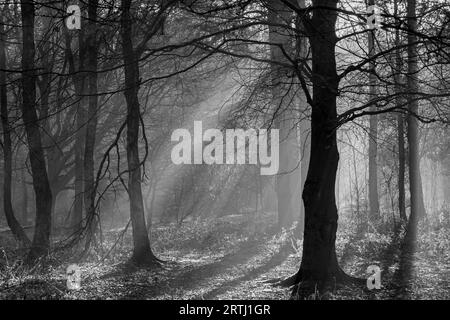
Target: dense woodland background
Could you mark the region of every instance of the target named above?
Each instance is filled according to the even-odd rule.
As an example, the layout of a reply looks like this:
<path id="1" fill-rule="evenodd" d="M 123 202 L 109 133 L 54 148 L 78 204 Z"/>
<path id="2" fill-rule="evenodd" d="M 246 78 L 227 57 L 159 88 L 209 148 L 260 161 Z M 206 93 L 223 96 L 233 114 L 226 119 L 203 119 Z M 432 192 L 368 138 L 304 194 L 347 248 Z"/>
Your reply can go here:
<path id="1" fill-rule="evenodd" d="M 0 299 L 191 299 L 291 299 L 449 299 L 450 197 L 450 4 L 443 0 L 340 1 L 334 0 L 245 0 L 52 1 L 0 1 L 0 71 L 1 139 L 0 292 Z M 276 176 L 261 176 L 259 165 L 174 165 L 171 160 L 171 133 L 178 128 L 192 129 L 194 121 L 202 121 L 204 128 L 275 128 L 280 130 L 280 169 Z M 381 269 L 382 289 L 370 291 L 366 288 L 367 266 L 378 265 Z M 81 268 L 81 290 L 68 290 L 66 268 L 75 262 Z M 81 30 L 67 29 L 67 5 L 81 6 Z M 373 29 L 368 23 L 367 8 L 375 4 L 380 8 L 381 24 Z"/>

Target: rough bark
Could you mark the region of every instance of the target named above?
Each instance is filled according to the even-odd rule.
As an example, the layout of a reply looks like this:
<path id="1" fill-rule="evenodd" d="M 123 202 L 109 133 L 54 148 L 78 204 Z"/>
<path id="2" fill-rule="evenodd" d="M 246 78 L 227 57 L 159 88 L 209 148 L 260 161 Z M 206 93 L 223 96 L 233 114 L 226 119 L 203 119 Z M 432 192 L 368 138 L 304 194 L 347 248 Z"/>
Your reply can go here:
<path id="1" fill-rule="evenodd" d="M 9 122 L 7 94 L 6 72 L 2 70 L 6 70 L 6 43 L 5 45 L 6 38 L 3 21 L 0 21 L 0 93 L 1 117 L 3 136 L 4 177 L 3 186 L 3 207 L 7 223 L 14 237 L 23 245 L 29 245 L 30 241 L 24 231 L 18 220 L 15 218 L 12 202 L 12 196 L 11 192 L 12 186 L 12 151 L 11 130 Z"/>
<path id="2" fill-rule="evenodd" d="M 36 75 L 34 63 L 35 51 L 34 32 L 35 9 L 33 0 L 21 0 L 22 30 L 23 45 L 22 54 L 22 117 L 27 137 L 31 167 L 36 203 L 36 219 L 35 230 L 32 245 L 27 260 L 28 264 L 34 261 L 34 260 L 47 254 L 50 246 L 51 210 L 52 196 L 46 169 L 46 164 L 42 146 L 41 135 L 36 110 Z"/>
<path id="3" fill-rule="evenodd" d="M 140 121 L 140 107 L 138 97 L 139 85 L 139 68 L 136 53 L 133 48 L 132 37 L 132 19 L 130 13 L 131 0 L 121 0 L 121 35 L 125 76 L 125 86 L 124 93 L 127 105 L 127 157 L 129 174 L 128 185 L 128 191 L 130 203 L 130 213 L 132 226 L 133 242 L 133 253 L 131 261 L 138 265 L 150 265 L 155 264 L 157 260 L 152 251 L 150 246 L 149 237 L 146 227 L 141 185 L 141 174 L 138 144 Z"/>
<path id="4" fill-rule="evenodd" d="M 313 291 L 317 287 L 320 291 L 327 286 L 344 280 L 348 277 L 340 268 L 337 261 L 335 246 L 338 216 L 335 199 L 335 183 L 339 157 L 336 135 L 337 116 L 336 103 L 339 82 L 336 70 L 335 51 L 336 38 L 335 29 L 337 0 L 315 0 L 312 5 L 321 7 L 315 10 L 307 28 L 312 52 L 313 94 L 311 128 L 311 155 L 307 177 L 303 193 L 303 199 L 305 206 L 305 224 L 302 261 L 294 282 L 300 284 L 296 289 L 303 294 Z"/>
<path id="5" fill-rule="evenodd" d="M 417 238 L 417 228 L 419 220 L 425 216 L 425 211 L 421 178 L 420 169 L 419 140 L 419 133 L 418 120 L 414 115 L 418 115 L 418 102 L 414 94 L 418 92 L 418 71 L 417 38 L 415 34 L 417 28 L 416 5 L 416 0 L 408 0 L 407 4 L 408 26 L 408 68 L 407 83 L 409 92 L 408 103 L 409 110 L 408 119 L 408 129 L 407 129 L 409 153 L 409 168 L 410 190 L 411 212 L 409 218 L 406 238 L 409 243 L 413 244 Z"/>

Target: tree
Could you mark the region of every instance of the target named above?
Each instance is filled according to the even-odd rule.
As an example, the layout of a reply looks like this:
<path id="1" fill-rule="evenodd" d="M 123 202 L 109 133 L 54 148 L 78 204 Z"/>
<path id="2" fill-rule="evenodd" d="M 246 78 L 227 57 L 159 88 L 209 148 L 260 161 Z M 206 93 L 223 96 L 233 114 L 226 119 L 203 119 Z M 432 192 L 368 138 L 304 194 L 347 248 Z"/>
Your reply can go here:
<path id="1" fill-rule="evenodd" d="M 379 215 L 378 175 L 377 154 L 378 150 L 377 149 L 378 123 L 377 114 L 371 114 L 369 122 L 369 155 L 368 153 L 369 161 L 369 196 L 370 218 L 372 220 L 377 219 Z M 376 99 L 377 90 L 376 89 L 377 84 L 376 77 L 376 68 L 374 56 L 375 52 L 375 34 L 376 30 L 370 30 L 368 33 L 368 47 L 370 63 L 369 86 L 369 94 L 370 100 Z M 371 107 L 371 111 L 376 111 L 377 107 L 375 102 Z M 374 5 L 374 0 L 369 0 L 367 5 L 372 6 Z"/>
<path id="2" fill-rule="evenodd" d="M 0 92 L 1 118 L 3 133 L 3 144 L 2 142 L 4 161 L 4 170 L 3 193 L 3 206 L 5 215 L 8 225 L 16 239 L 24 245 L 29 245 L 30 241 L 19 222 L 15 217 L 12 202 L 11 192 L 12 182 L 12 153 L 11 130 L 9 122 L 8 105 L 6 74 L 5 69 L 6 71 L 6 38 L 5 25 L 0 16 Z M 2 11 L 8 9 L 6 4 Z M 4 12 L 1 12 L 2 16 L 4 16 Z"/>
<path id="3" fill-rule="evenodd" d="M 403 113 L 399 112 L 397 115 L 397 134 L 398 156 L 398 193 L 399 191 L 398 200 L 399 214 L 402 221 L 405 222 L 407 221 L 405 201 L 405 161 L 406 157 L 405 152 L 405 141 L 404 118 Z M 395 64 L 394 77 L 396 96 L 397 94 L 396 103 L 398 106 L 402 106 L 401 91 L 402 62 L 400 50 L 396 50 L 395 57 Z M 397 49 L 400 45 L 400 32 L 398 28 L 395 29 L 395 45 Z M 394 16 L 398 16 L 398 0 L 394 0 Z"/>
<path id="4" fill-rule="evenodd" d="M 300 150 L 297 135 L 298 135 L 296 113 L 293 109 L 291 103 L 294 91 L 292 82 L 289 76 L 291 72 L 289 66 L 288 57 L 293 54 L 292 38 L 288 31 L 282 26 L 277 26 L 280 22 L 284 25 L 288 25 L 292 23 L 293 17 L 293 11 L 284 5 L 279 1 L 271 1 L 268 7 L 269 33 L 269 37 L 271 53 L 271 58 L 274 62 L 271 66 L 271 82 L 275 123 L 275 127 L 280 130 L 280 165 L 278 174 L 276 178 L 277 208 L 278 206 L 278 225 L 280 229 L 285 228 L 289 228 L 294 222 L 300 207 L 300 199 L 294 195 L 301 193 L 301 167 Z"/>
<path id="5" fill-rule="evenodd" d="M 34 63 L 35 54 L 34 33 L 35 8 L 33 0 L 21 0 L 22 34 L 23 41 L 22 56 L 22 117 L 27 137 L 31 167 L 36 203 L 36 222 L 34 235 L 32 245 L 26 261 L 31 263 L 38 258 L 43 256 L 48 253 L 50 242 L 51 214 L 52 195 L 48 178 L 45 159 L 41 140 L 41 136 L 36 109 L 36 73 Z"/>
<path id="6" fill-rule="evenodd" d="M 124 93 L 127 105 L 127 141 L 126 146 L 129 176 L 128 183 L 128 192 L 130 203 L 130 212 L 133 235 L 133 252 L 131 261 L 138 265 L 155 265 L 157 260 L 152 251 L 150 245 L 149 238 L 146 227 L 141 185 L 141 163 L 139 159 L 139 147 L 138 142 L 141 117 L 138 96 L 140 78 L 139 73 L 138 57 L 132 43 L 132 18 L 130 12 L 131 0 L 121 0 L 121 35 L 123 55 L 125 79 L 125 86 Z"/>
<path id="7" fill-rule="evenodd" d="M 86 74 L 84 69 L 86 57 L 86 50 L 84 36 L 84 26 L 79 30 L 77 30 L 78 64 L 76 68 L 76 60 L 71 47 L 71 38 L 68 31 L 64 28 L 65 38 L 65 53 L 76 96 L 77 96 L 76 110 L 76 127 L 74 151 L 74 203 L 71 224 L 72 231 L 77 231 L 82 228 L 84 201 L 83 193 L 84 189 L 84 156 L 84 152 L 86 132 L 85 124 L 86 120 L 85 100 L 86 80 Z"/>
<path id="8" fill-rule="evenodd" d="M 95 217 L 95 198 L 96 194 L 95 190 L 94 167 L 94 155 L 96 134 L 97 122 L 97 106 L 98 102 L 97 93 L 97 57 L 98 53 L 97 32 L 96 22 L 97 18 L 98 0 L 90 0 L 88 3 L 88 16 L 89 22 L 87 26 L 88 33 L 86 39 L 87 64 L 86 68 L 88 71 L 88 102 L 87 119 L 84 154 L 84 202 L 86 210 L 87 224 L 88 228 L 90 228 L 88 237 L 88 246 L 94 234 L 97 223 Z"/>
<path id="9" fill-rule="evenodd" d="M 335 29 L 337 17 L 337 0 L 313 0 L 312 5 L 315 8 L 310 19 L 305 17 L 304 23 L 311 47 L 312 63 L 312 83 L 313 89 L 312 96 L 308 98 L 310 104 L 312 108 L 311 123 L 311 149 L 309 167 L 303 192 L 303 199 L 305 207 L 305 223 L 303 249 L 301 264 L 298 272 L 294 280 L 301 292 L 309 293 L 315 290 L 316 286 L 321 290 L 331 284 L 349 279 L 338 265 L 335 247 L 338 215 L 335 199 L 335 185 L 339 156 L 337 146 L 336 131 L 338 123 L 336 98 L 338 92 L 339 80 L 336 69 L 335 45 L 337 40 Z"/>
<path id="10" fill-rule="evenodd" d="M 414 97 L 418 90 L 418 62 L 417 39 L 416 33 L 417 29 L 416 0 L 408 0 L 407 5 L 408 37 L 408 65 L 407 84 L 409 92 L 408 101 L 409 109 L 408 120 L 408 127 L 407 131 L 409 152 L 409 173 L 411 208 L 407 231 L 406 240 L 411 243 L 415 242 L 417 235 L 417 231 L 418 221 L 426 215 L 423 199 L 423 194 L 420 170 L 419 139 L 419 132 L 418 121 L 416 117 L 418 113 L 418 100 Z"/>

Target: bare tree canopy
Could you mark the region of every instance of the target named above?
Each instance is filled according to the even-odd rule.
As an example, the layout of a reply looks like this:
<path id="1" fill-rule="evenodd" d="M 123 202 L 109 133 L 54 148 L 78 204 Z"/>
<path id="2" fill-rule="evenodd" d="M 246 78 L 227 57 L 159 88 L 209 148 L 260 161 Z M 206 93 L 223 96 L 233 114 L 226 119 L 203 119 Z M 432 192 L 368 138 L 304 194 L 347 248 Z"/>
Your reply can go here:
<path id="1" fill-rule="evenodd" d="M 448 278 L 450 238 L 450 4 L 440 0 L 234 0 L 0 1 L 0 89 L 1 145 L 0 299 L 240 299 L 448 299 L 450 295 Z M 214 310 L 187 305 L 176 309 L 178 315 L 213 316 Z M 270 305 L 245 309 L 248 316 L 269 314 Z"/>

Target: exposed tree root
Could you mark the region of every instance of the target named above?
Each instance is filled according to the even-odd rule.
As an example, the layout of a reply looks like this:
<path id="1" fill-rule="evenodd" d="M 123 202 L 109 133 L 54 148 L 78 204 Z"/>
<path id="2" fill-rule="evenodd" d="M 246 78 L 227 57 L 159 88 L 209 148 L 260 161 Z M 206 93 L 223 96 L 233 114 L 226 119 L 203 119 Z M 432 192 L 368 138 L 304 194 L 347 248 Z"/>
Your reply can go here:
<path id="1" fill-rule="evenodd" d="M 274 283 L 274 286 L 285 287 L 290 287 L 296 284 L 297 273 L 291 276 L 286 279 L 282 280 L 280 279 L 276 279 L 270 282 L 268 281 L 270 283 Z"/>
<path id="2" fill-rule="evenodd" d="M 141 255 L 137 256 L 133 255 L 129 260 L 127 263 L 128 266 L 135 268 L 160 268 L 165 262 L 159 259 L 151 253 L 152 254 Z"/>
<path id="3" fill-rule="evenodd" d="M 295 300 L 310 299 L 329 299 L 332 292 L 341 287 L 352 286 L 364 286 L 366 282 L 365 279 L 353 277 L 345 273 L 339 266 L 336 271 L 330 274 L 324 279 L 318 279 L 306 278 L 302 276 L 301 271 L 283 281 L 282 284 L 289 287 L 293 286 L 291 298 Z"/>

